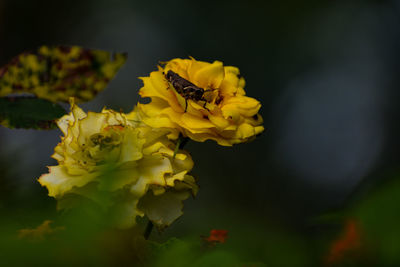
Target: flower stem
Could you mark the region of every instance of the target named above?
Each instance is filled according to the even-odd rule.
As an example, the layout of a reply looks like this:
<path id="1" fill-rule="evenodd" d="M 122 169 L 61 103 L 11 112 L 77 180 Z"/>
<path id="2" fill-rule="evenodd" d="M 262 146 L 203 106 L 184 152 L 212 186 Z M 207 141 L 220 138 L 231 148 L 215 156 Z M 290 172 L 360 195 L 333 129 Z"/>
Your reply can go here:
<path id="1" fill-rule="evenodd" d="M 149 220 L 146 227 L 144 234 L 145 241 L 146 239 L 147 241 L 152 231 L 153 227 L 153 223 Z"/>
<path id="2" fill-rule="evenodd" d="M 181 135 L 180 135 L 177 141 L 177 142 L 174 152 L 173 156 L 173 160 L 174 160 L 177 153 L 178 153 L 179 149 L 183 149 L 183 148 L 187 143 L 189 140 L 189 138 L 188 137 L 184 137 Z"/>

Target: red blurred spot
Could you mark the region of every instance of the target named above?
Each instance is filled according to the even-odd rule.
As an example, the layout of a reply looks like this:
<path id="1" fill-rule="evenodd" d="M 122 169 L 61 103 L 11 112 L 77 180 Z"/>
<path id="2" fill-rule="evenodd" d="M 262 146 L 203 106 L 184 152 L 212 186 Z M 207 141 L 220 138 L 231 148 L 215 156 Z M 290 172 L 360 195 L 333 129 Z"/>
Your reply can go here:
<path id="1" fill-rule="evenodd" d="M 116 130 L 123 131 L 124 129 L 124 127 L 120 125 L 110 125 L 112 126 L 108 126 L 103 129 L 106 131 L 112 130 Z"/>
<path id="2" fill-rule="evenodd" d="M 346 223 L 344 229 L 343 234 L 336 240 L 331 245 L 329 254 L 326 260 L 328 265 L 335 264 L 343 261 L 347 257 L 356 254 L 360 250 L 361 246 L 361 233 L 359 225 L 355 219 L 349 219 Z"/>
<path id="3" fill-rule="evenodd" d="M 217 243 L 225 243 L 227 238 L 228 232 L 227 230 L 216 230 L 214 229 L 210 231 L 210 235 L 209 237 L 205 237 L 204 240 L 208 242 L 208 243 L 213 245 Z"/>

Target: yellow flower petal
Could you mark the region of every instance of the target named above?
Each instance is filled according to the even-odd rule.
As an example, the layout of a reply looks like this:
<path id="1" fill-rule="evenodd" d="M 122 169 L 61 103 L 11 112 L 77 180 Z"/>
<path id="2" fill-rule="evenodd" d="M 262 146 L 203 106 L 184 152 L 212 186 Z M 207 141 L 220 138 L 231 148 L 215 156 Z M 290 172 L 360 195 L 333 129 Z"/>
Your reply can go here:
<path id="1" fill-rule="evenodd" d="M 152 72 L 149 77 L 144 78 L 144 85 L 140 90 L 141 95 L 155 100 L 147 104 L 138 104 L 138 113 L 144 123 L 155 128 L 171 128 L 171 133 L 168 138 L 177 138 L 179 133 L 196 141 L 202 142 L 209 139 L 214 140 L 221 145 L 229 146 L 251 140 L 263 129 L 261 117 L 258 113 L 261 105 L 256 99 L 245 96 L 244 88 L 245 84 L 244 78 L 240 76 L 239 69 L 232 66 L 223 66 L 222 62 L 217 61 L 210 63 L 190 59 L 174 59 L 166 63 L 165 68 L 159 67 L 157 72 Z M 170 70 L 174 72 L 184 79 L 198 87 L 197 89 L 192 87 L 180 88 L 180 94 L 169 84 L 173 94 L 169 95 L 165 94 L 165 79 L 164 74 Z M 177 80 L 178 84 L 183 80 Z"/>
<path id="2" fill-rule="evenodd" d="M 146 86 L 144 90 L 140 90 L 139 93 L 142 97 L 150 97 L 155 96 L 160 98 L 168 102 L 168 103 L 173 109 L 177 109 L 177 111 L 181 111 L 181 106 L 175 96 L 174 91 L 169 88 L 170 87 L 162 72 L 152 72 L 149 77 L 143 77 L 141 78 Z"/>
<path id="3" fill-rule="evenodd" d="M 194 129 L 194 130 L 198 129 L 211 128 L 215 127 L 215 125 L 207 119 L 206 119 L 202 117 L 200 118 L 191 114 L 186 113 L 181 116 L 181 120 L 185 127 L 185 128 L 190 129 Z"/>
<path id="4" fill-rule="evenodd" d="M 49 196 L 55 197 L 60 196 L 71 189 L 76 186 L 79 187 L 84 185 L 91 181 L 95 178 L 96 174 L 92 174 L 83 176 L 72 176 L 67 173 L 65 168 L 61 166 L 53 166 L 49 168 L 49 173 L 41 176 L 38 180 L 42 186 L 46 186 L 49 192 Z"/>
<path id="5" fill-rule="evenodd" d="M 205 89 L 215 89 L 219 88 L 225 76 L 224 68 L 222 62 L 217 61 L 213 62 L 215 63 L 209 64 L 200 69 L 195 73 L 193 78 L 195 82 L 196 85 Z"/>
<path id="6" fill-rule="evenodd" d="M 67 197 L 80 196 L 94 201 L 109 211 L 111 220 L 117 227 L 130 227 L 134 225 L 137 216 L 153 214 L 158 214 L 157 220 L 161 220 L 163 225 L 172 221 L 168 214 L 153 211 L 151 207 L 147 207 L 145 211 L 138 208 L 139 201 L 150 190 L 160 197 L 171 190 L 179 194 L 190 195 L 198 185 L 194 183 L 186 183 L 191 186 L 175 188 L 175 181 L 184 182 L 188 173 L 193 167 L 193 162 L 189 154 L 181 150 L 174 156 L 175 144 L 168 137 L 177 137 L 178 133 L 173 129 L 167 128 L 152 128 L 142 121 L 142 110 L 151 114 L 155 111 L 144 106 L 136 108 L 128 115 L 110 110 L 103 109 L 101 113 L 85 113 L 71 100 L 71 113 L 63 117 L 58 123 L 65 135 L 55 149 L 53 156 L 60 165 L 49 167 L 49 173 L 41 176 L 38 181 L 49 190 L 49 196 L 57 198 L 60 208 L 65 208 L 71 205 L 76 205 L 76 201 L 67 201 Z M 155 97 L 153 102 L 158 103 L 157 108 L 168 118 L 167 127 L 173 123 L 167 116 L 177 113 L 169 106 L 164 104 L 159 97 Z M 181 213 L 172 210 L 175 219 Z M 158 118 L 154 123 L 159 122 L 163 119 Z"/>
<path id="7" fill-rule="evenodd" d="M 209 120 L 216 126 L 218 130 L 222 130 L 229 126 L 229 124 L 230 124 L 228 120 L 221 116 L 215 116 L 211 114 L 209 115 L 208 116 Z"/>

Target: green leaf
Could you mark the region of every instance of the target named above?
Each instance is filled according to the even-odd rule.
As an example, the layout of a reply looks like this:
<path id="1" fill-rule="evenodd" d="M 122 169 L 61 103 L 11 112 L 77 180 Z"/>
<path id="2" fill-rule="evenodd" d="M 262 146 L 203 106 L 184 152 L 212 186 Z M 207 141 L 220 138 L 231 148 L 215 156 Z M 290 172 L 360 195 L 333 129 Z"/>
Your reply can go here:
<path id="1" fill-rule="evenodd" d="M 153 256 L 151 258 L 153 262 L 150 266 L 156 267 L 169 266 L 182 267 L 186 266 L 190 266 L 200 255 L 200 249 L 199 245 L 185 241 L 175 238 L 170 238 L 167 242 L 160 244 L 153 242 L 149 242 L 152 252 Z"/>
<path id="2" fill-rule="evenodd" d="M 10 128 L 22 128 L 45 129 L 52 129 L 56 127 L 55 120 L 66 114 L 66 111 L 59 105 L 43 99 L 39 99 L 31 97 L 0 97 L 0 125 Z"/>
<path id="3" fill-rule="evenodd" d="M 369 241 L 369 245 L 372 246 L 378 261 L 382 263 L 382 266 L 400 266 L 400 230 L 399 226 L 400 218 L 400 174 L 396 174 L 389 178 L 392 178 L 370 192 L 367 196 L 354 206 L 352 211 L 352 215 L 359 220 L 363 228 L 365 237 Z"/>
<path id="4" fill-rule="evenodd" d="M 75 97 L 78 102 L 83 101 L 89 101 L 105 88 L 109 82 L 126 61 L 126 54 L 116 53 L 112 55 L 110 52 L 99 50 L 86 49 L 76 46 L 42 46 L 36 51 L 23 53 L 14 58 L 6 65 L 0 69 L 0 97 L 18 93 L 30 93 L 53 102 L 63 101 L 68 103 L 69 97 Z"/>
<path id="5" fill-rule="evenodd" d="M 144 212 L 151 222 L 160 230 L 162 230 L 173 223 L 173 222 L 183 214 L 183 200 L 187 199 L 191 194 L 187 191 L 177 191 L 172 189 L 160 195 L 155 195 L 151 192 L 147 193 L 144 197 L 142 197 L 139 203 L 139 208 L 144 211 Z"/>

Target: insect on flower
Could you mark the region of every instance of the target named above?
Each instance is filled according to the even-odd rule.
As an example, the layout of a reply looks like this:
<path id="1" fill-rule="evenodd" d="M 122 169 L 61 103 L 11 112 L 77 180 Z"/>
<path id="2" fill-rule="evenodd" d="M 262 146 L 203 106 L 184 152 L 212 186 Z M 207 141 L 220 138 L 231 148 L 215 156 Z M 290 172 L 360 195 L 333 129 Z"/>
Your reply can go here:
<path id="1" fill-rule="evenodd" d="M 170 70 L 165 74 L 164 74 L 166 78 L 175 89 L 185 100 L 185 113 L 187 110 L 188 100 L 199 101 L 204 101 L 203 109 L 204 108 L 208 110 L 206 106 L 206 105 L 208 101 L 204 97 L 204 93 L 207 91 L 212 91 L 215 89 L 207 90 L 206 90 L 195 85 L 189 81 L 183 78 L 176 73 Z"/>
<path id="2" fill-rule="evenodd" d="M 262 104 L 254 98 L 246 96 L 244 78 L 240 76 L 239 68 L 232 66 L 224 66 L 222 62 L 216 61 L 210 63 L 193 59 L 195 58 L 185 59 L 176 58 L 166 62 L 159 62 L 159 66 L 147 76 L 139 78 L 143 81 L 143 86 L 139 91 L 141 98 L 150 98 L 150 103 L 138 103 L 138 113 L 145 124 L 155 128 L 169 129 L 171 133 L 169 138 L 177 140 L 180 134 L 198 142 L 203 142 L 207 140 L 213 140 L 224 146 L 229 146 L 250 141 L 264 130 L 262 117 L 259 113 Z"/>

